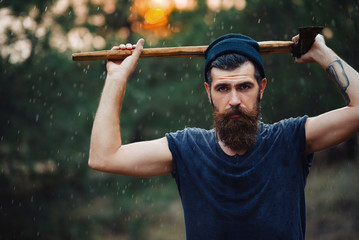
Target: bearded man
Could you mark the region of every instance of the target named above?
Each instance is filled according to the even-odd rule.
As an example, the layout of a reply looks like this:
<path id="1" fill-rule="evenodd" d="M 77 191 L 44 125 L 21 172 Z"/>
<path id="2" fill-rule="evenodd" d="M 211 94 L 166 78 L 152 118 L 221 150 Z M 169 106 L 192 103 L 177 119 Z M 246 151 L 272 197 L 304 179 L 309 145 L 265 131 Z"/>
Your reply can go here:
<path id="1" fill-rule="evenodd" d="M 187 239 L 305 239 L 305 203 L 304 190 L 309 170 L 313 160 L 313 153 L 333 146 L 347 139 L 359 130 L 359 74 L 326 46 L 324 39 L 321 35 L 317 37 L 310 51 L 295 61 L 302 63 L 316 62 L 326 70 L 339 87 L 347 102 L 347 107 L 326 113 L 316 117 L 301 117 L 288 119 L 272 124 L 260 123 L 260 105 L 267 82 L 257 42 L 246 36 L 238 34 L 230 34 L 220 37 L 211 43 L 206 52 L 205 75 L 205 88 L 213 108 L 214 128 L 210 130 L 190 128 L 167 134 L 162 138 L 154 140 L 122 145 L 119 117 L 121 110 L 126 84 L 135 68 L 144 43 L 142 39 L 138 41 L 133 54 L 121 62 L 108 61 L 107 66 L 108 73 L 93 127 L 91 138 L 89 166 L 97 170 L 125 175 L 144 177 L 172 174 L 177 184 L 184 212 Z M 133 45 L 121 46 L 112 49 L 132 49 Z"/>

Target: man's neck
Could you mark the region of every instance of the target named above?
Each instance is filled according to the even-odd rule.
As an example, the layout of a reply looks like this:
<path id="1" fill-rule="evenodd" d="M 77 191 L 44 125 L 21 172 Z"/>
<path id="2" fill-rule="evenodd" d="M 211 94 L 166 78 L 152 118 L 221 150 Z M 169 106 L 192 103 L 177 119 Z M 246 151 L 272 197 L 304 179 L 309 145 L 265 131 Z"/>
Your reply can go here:
<path id="1" fill-rule="evenodd" d="M 219 144 L 221 148 L 226 154 L 230 156 L 239 155 L 243 155 L 247 152 L 246 148 L 245 150 L 233 150 L 227 146 L 220 140 L 218 140 Z"/>

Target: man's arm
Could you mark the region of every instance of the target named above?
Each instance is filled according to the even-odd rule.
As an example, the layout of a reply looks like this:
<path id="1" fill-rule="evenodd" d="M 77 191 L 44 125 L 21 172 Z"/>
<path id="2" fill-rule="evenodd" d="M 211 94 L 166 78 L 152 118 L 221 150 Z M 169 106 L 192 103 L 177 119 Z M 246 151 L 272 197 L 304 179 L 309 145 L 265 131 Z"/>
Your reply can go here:
<path id="1" fill-rule="evenodd" d="M 327 72 L 339 89 L 347 104 L 347 107 L 328 112 L 315 117 L 308 118 L 305 128 L 306 130 L 306 151 L 308 154 L 329 148 L 338 144 L 346 140 L 359 131 L 359 73 L 355 70 L 339 57 L 332 50 L 326 46 L 323 36 L 318 35 L 310 51 L 295 61 L 299 63 L 317 62 Z"/>
<path id="2" fill-rule="evenodd" d="M 108 61 L 107 66 L 107 76 L 95 118 L 92 131 L 91 138 L 89 158 L 89 166 L 97 170 L 125 175 L 144 177 L 162 175 L 172 172 L 172 156 L 168 147 L 168 143 L 165 137 L 156 140 L 122 145 L 120 123 L 120 114 L 127 81 L 135 69 L 140 55 L 143 48 L 144 40 L 140 39 L 137 43 L 136 47 L 132 55 L 128 57 L 122 62 Z M 125 47 L 118 47 L 112 49 L 122 49 Z M 127 46 L 127 48 L 132 48 L 132 46 Z"/>

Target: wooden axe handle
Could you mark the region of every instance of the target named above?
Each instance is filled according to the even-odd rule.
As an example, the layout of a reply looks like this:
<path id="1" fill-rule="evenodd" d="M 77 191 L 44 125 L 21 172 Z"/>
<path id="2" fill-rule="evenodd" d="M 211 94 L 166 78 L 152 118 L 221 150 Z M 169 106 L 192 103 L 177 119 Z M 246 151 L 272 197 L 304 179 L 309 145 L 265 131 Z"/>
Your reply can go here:
<path id="1" fill-rule="evenodd" d="M 153 48 L 147 48 L 142 51 L 140 58 L 158 58 L 181 57 L 203 57 L 204 53 L 208 46 L 186 46 L 184 47 L 175 47 Z M 128 56 L 132 54 L 133 50 L 104 50 L 102 51 L 86 52 L 80 53 L 76 53 L 72 54 L 72 61 L 81 61 L 104 60 L 122 60 Z M 263 41 L 258 43 L 260 47 L 260 54 L 264 55 L 269 54 L 279 54 L 292 53 L 294 43 L 291 41 Z"/>

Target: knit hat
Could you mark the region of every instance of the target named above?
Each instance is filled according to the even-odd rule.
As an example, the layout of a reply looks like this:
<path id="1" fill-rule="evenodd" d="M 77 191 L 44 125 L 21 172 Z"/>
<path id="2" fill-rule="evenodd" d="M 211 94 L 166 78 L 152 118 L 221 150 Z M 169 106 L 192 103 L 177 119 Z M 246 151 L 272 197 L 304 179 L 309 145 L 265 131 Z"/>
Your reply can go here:
<path id="1" fill-rule="evenodd" d="M 263 65 L 262 60 L 259 53 L 259 45 L 256 41 L 249 37 L 244 35 L 239 34 L 235 34 L 231 33 L 233 34 L 228 34 L 220 37 L 215 40 L 210 44 L 205 52 L 205 57 L 206 61 L 205 66 L 205 72 L 206 80 L 208 79 L 206 75 L 209 67 L 211 63 L 218 57 L 225 54 L 232 53 L 237 53 L 246 57 L 255 65 L 256 65 L 259 70 L 261 77 L 265 79 L 265 73 Z"/>

